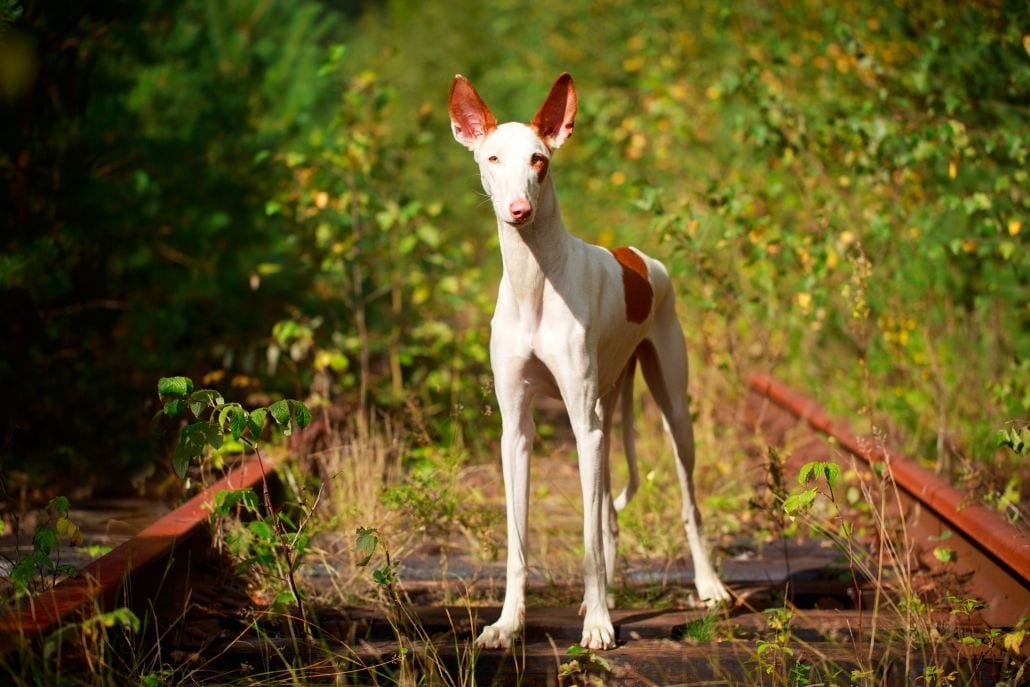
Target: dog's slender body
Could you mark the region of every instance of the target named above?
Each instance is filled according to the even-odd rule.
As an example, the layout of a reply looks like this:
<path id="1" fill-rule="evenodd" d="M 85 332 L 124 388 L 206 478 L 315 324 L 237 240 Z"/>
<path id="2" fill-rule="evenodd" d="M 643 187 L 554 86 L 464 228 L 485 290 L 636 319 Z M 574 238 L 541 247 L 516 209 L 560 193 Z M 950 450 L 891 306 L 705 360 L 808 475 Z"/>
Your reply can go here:
<path id="1" fill-rule="evenodd" d="M 507 509 L 507 574 L 505 599 L 499 620 L 483 630 L 476 643 L 483 648 L 508 648 L 523 626 L 526 576 L 529 461 L 534 434 L 533 401 L 539 394 L 563 399 L 576 438 L 584 511 L 584 625 L 581 645 L 595 650 L 614 647 L 615 636 L 608 609 L 607 588 L 614 575 L 618 512 L 632 496 L 638 482 L 632 438 L 632 386 L 637 362 L 659 406 L 672 439 L 683 502 L 682 515 L 694 564 L 696 588 L 701 599 L 713 605 L 729 598 L 711 566 L 700 532 L 700 519 L 693 492 L 694 441 L 687 394 L 687 361 L 684 337 L 676 316 L 672 283 L 663 265 L 633 248 L 608 250 L 573 237 L 564 227 L 549 166 L 551 155 L 572 133 L 577 104 L 574 86 L 569 74 L 561 74 L 530 124 L 499 124 L 466 78 L 455 76 L 448 107 L 455 138 L 473 152 L 496 216 L 504 271 L 492 325 L 490 353 L 502 423 L 502 467 Z M 613 414 L 621 396 L 623 407 L 623 435 L 630 468 L 629 484 L 616 500 L 612 500 L 608 461 Z"/>

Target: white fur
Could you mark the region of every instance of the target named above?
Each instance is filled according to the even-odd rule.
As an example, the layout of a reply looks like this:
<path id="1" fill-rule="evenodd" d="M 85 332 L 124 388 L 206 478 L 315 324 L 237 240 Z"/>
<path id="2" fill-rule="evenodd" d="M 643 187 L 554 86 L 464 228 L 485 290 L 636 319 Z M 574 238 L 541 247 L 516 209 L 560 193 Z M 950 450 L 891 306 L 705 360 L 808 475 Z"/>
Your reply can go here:
<path id="1" fill-rule="evenodd" d="M 692 484 L 694 446 L 687 392 L 687 360 L 684 337 L 676 316 L 673 287 L 663 265 L 637 251 L 646 264 L 654 299 L 649 313 L 641 324 L 628 321 L 622 267 L 610 251 L 573 237 L 563 223 L 550 170 L 540 179 L 541 155 L 548 164 L 552 153 L 572 132 L 577 97 L 570 77 L 561 75 L 531 125 L 510 122 L 499 126 L 468 80 L 456 76 L 449 105 L 455 139 L 472 150 L 496 216 L 503 264 L 503 274 L 492 324 L 490 351 L 496 392 L 502 417 L 502 468 L 506 500 L 508 543 L 506 593 L 500 619 L 483 630 L 476 643 L 483 648 L 508 648 L 523 628 L 525 610 L 529 461 L 534 434 L 533 401 L 539 395 L 563 398 L 576 439 L 584 510 L 584 624 L 581 645 L 596 650 L 613 648 L 615 641 L 606 592 L 613 579 L 617 536 L 616 512 L 626 504 L 638 485 L 632 438 L 632 382 L 637 361 L 660 408 L 673 443 L 683 502 L 682 514 L 695 570 L 695 582 L 700 598 L 713 605 L 730 598 L 713 570 L 702 540 Z M 630 469 L 630 484 L 613 503 L 608 463 L 612 418 L 620 393 L 623 404 L 623 432 Z"/>

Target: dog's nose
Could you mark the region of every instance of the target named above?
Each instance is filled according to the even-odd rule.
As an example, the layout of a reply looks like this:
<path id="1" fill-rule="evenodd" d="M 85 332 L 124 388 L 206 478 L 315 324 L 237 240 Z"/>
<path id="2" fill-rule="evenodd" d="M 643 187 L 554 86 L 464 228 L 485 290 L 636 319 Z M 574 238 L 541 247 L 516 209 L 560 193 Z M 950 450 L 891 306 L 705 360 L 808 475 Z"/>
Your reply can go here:
<path id="1" fill-rule="evenodd" d="M 517 222 L 528 220 L 533 210 L 532 206 L 528 200 L 524 199 L 519 199 L 512 202 L 508 207 L 513 219 Z"/>

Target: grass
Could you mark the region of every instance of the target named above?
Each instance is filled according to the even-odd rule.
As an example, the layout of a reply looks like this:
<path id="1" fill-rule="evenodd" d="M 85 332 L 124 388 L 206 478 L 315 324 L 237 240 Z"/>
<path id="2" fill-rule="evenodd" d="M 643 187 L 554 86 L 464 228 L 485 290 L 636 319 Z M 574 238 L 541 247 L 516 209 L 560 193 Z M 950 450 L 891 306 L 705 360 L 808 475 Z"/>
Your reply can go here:
<path id="1" fill-rule="evenodd" d="M 301 684 L 330 678 L 337 684 L 472 685 L 480 655 L 471 644 L 473 618 L 483 606 L 498 604 L 503 583 L 503 501 L 498 469 L 453 447 L 446 451 L 411 440 L 416 435 L 381 417 L 334 428 L 323 448 L 288 463 L 281 472 L 288 508 L 303 513 L 313 503 L 319 482 L 324 486 L 312 519 L 313 539 L 298 577 L 314 617 L 310 633 L 295 631 L 297 610 L 278 600 L 283 581 L 253 573 L 246 576 L 248 597 L 264 601 L 242 610 L 231 631 L 195 657 L 170 654 L 178 636 L 190 629 L 190 616 L 157 619 L 147 614 L 137 627 L 127 615 L 100 614 L 22 648 L 3 668 L 14 684 L 171 684 L 186 680 L 207 684 Z M 753 433 L 740 422 L 746 398 L 726 388 L 718 376 L 699 373 L 693 387 L 699 454 L 697 484 L 709 542 L 725 556 L 742 549 L 778 553 L 788 540 L 819 538 L 832 542 L 844 562 L 836 571 L 865 584 L 866 614 L 850 632 L 822 635 L 800 627 L 789 589 L 743 597 L 734 612 L 692 614 L 674 636 L 681 641 L 745 654 L 750 684 L 795 685 L 841 680 L 840 684 L 875 684 L 900 670 L 926 684 L 953 685 L 977 671 L 979 661 L 1001 659 L 1013 685 L 1028 668 L 1013 650 L 1026 628 L 995 630 L 974 624 L 975 600 L 924 593 L 926 574 L 910 559 L 911 538 L 895 515 L 899 508 L 890 481 L 867 477 L 843 456 L 833 455 L 843 468 L 833 487 L 816 479 L 817 495 L 804 507 L 785 513 L 784 505 L 799 488 L 796 477 L 807 436 L 792 429 L 783 438 Z M 560 418 L 546 415 L 540 419 L 552 426 L 532 463 L 531 606 L 576 606 L 580 600 L 581 508 L 572 444 Z M 686 548 L 678 521 L 679 499 L 672 472 L 672 457 L 654 405 L 642 398 L 637 422 L 642 486 L 621 517 L 620 552 L 624 568 L 673 572 L 681 568 Z M 614 590 L 621 608 L 681 608 L 691 605 L 691 590 L 674 581 L 640 585 L 621 575 Z M 332 610 L 341 606 L 373 608 L 389 623 L 388 639 L 376 637 Z M 602 675 L 601 663 L 585 656 L 569 656 L 556 644 L 552 654 L 570 679 Z M 461 609 L 448 625 L 425 627 L 414 608 L 422 604 L 447 604 Z M 375 527 L 375 557 L 360 567 L 355 532 Z M 625 466 L 617 454 L 613 460 L 616 489 L 625 478 Z M 235 651 L 254 664 L 226 664 Z"/>
<path id="2" fill-rule="evenodd" d="M 109 684 L 129 679 L 155 685 L 177 682 L 299 684 L 331 675 L 338 684 L 473 684 L 480 655 L 471 644 L 476 609 L 499 603 L 503 583 L 503 494 L 496 462 L 470 456 L 460 439 L 447 448 L 422 440 L 417 429 L 382 416 L 359 416 L 325 434 L 320 448 L 285 464 L 280 473 L 287 493 L 283 512 L 311 525 L 313 538 L 298 576 L 312 623 L 306 626 L 272 565 L 251 567 L 245 577 L 254 607 L 243 612 L 231 632 L 193 657 L 165 653 L 190 623 L 189 615 L 170 619 L 146 615 L 138 625 L 125 615 L 99 614 L 32 644 L 5 667 L 15 684 Z M 999 632 L 967 622 L 977 601 L 924 593 L 925 575 L 909 554 L 914 543 L 896 514 L 902 510 L 889 480 L 869 477 L 828 444 L 816 459 L 838 461 L 839 474 L 808 466 L 813 482 L 797 485 L 807 438 L 802 430 L 766 436 L 745 426 L 748 399 L 727 374 L 696 364 L 691 392 L 698 447 L 696 482 L 710 544 L 725 553 L 741 548 L 789 553 L 788 540 L 818 538 L 831 542 L 845 563 L 836 570 L 850 579 L 867 612 L 845 636 L 822 637 L 799 631 L 789 584 L 780 594 L 743 596 L 736 610 L 690 617 L 675 636 L 688 643 L 711 644 L 748 657 L 746 673 L 752 684 L 802 684 L 847 678 L 852 684 L 876 684 L 897 670 L 926 684 L 952 684 L 974 673 L 983 657 L 1003 662 L 1002 674 L 1017 680 L 1027 661 L 1017 657 L 1026 627 Z M 622 570 L 614 592 L 621 608 L 689 607 L 692 592 L 674 579 L 686 554 L 671 452 L 654 404 L 641 397 L 637 425 L 642 487 L 620 518 Z M 546 410 L 531 480 L 531 606 L 576 606 L 580 600 L 581 504 L 571 436 L 560 415 Z M 340 605 L 374 608 L 390 627 L 388 640 L 332 614 Z M 552 653 L 569 678 L 598 677 L 608 660 L 564 653 L 556 645 Z M 446 626 L 424 626 L 415 605 L 446 604 L 462 609 Z M 670 572 L 650 585 L 633 584 L 629 569 Z M 227 538 L 253 524 L 225 517 L 218 531 Z M 617 448 L 612 461 L 616 491 L 627 477 Z M 359 532 L 375 533 L 371 553 L 356 543 Z M 238 654 L 251 663 L 226 664 L 224 657 Z M 956 659 L 956 648 L 973 652 L 972 659 Z"/>

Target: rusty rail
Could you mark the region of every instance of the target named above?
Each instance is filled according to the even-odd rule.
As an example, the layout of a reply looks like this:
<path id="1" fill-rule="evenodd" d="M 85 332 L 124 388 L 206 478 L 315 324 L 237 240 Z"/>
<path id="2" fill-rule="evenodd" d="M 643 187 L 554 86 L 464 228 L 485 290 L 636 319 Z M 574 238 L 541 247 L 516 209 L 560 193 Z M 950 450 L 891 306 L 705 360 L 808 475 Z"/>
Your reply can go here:
<path id="1" fill-rule="evenodd" d="M 127 541 L 91 563 L 77 574 L 34 598 L 29 598 L 18 608 L 0 618 L 0 653 L 22 640 L 42 635 L 68 621 L 96 611 L 109 609 L 126 596 L 151 594 L 160 586 L 165 601 L 181 601 L 188 593 L 188 565 L 191 549 L 207 531 L 207 523 L 215 496 L 219 491 L 259 486 L 264 478 L 273 479 L 272 465 L 268 459 L 260 460 L 254 456 L 182 505 L 160 518 Z M 176 574 L 168 574 L 174 566 Z"/>
<path id="2" fill-rule="evenodd" d="M 957 489 L 913 461 L 875 441 L 855 435 L 846 423 L 831 417 L 817 402 L 769 375 L 754 373 L 747 379 L 751 389 L 819 432 L 835 439 L 838 445 L 870 466 L 884 462 L 888 465 L 894 482 L 900 490 L 916 531 L 928 536 L 940 535 L 947 528 L 959 537 L 948 546 L 959 549 L 960 568 L 972 575 L 970 589 L 984 598 L 988 608 L 982 614 L 991 625 L 1011 627 L 1030 614 L 1030 536 L 1013 526 L 987 507 L 969 501 Z"/>

